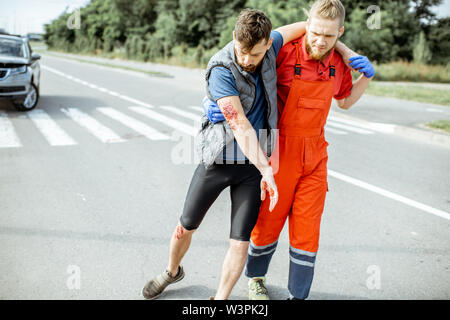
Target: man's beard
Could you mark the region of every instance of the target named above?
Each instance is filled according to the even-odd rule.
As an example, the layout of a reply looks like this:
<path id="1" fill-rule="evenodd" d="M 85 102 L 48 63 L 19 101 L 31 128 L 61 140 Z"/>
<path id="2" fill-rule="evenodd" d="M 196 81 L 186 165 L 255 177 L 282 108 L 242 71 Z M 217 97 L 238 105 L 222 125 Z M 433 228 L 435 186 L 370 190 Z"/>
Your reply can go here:
<path id="1" fill-rule="evenodd" d="M 311 46 L 309 44 L 308 37 L 309 36 L 305 35 L 305 42 L 307 51 L 310 57 L 315 60 L 323 60 L 331 53 L 335 46 L 338 40 L 338 37 L 332 47 L 326 52 L 323 54 L 318 53 L 314 53 Z"/>
<path id="2" fill-rule="evenodd" d="M 263 59 L 256 65 L 252 64 L 247 66 L 243 66 L 241 62 L 239 60 L 238 55 L 236 52 L 236 48 L 234 49 L 235 55 L 235 57 L 237 64 L 241 67 L 243 71 L 250 73 L 254 73 L 262 63 Z"/>
<path id="3" fill-rule="evenodd" d="M 242 69 L 243 70 L 249 73 L 254 73 L 258 67 L 260 65 L 258 64 L 259 65 L 254 65 L 244 66 L 242 65 L 238 62 L 239 65 Z"/>

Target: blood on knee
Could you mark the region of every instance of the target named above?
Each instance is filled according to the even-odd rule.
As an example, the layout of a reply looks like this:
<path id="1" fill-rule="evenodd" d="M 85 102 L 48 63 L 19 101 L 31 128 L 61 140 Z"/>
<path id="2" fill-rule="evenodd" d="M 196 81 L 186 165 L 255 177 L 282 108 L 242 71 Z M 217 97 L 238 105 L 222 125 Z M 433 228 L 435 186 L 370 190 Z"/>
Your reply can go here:
<path id="1" fill-rule="evenodd" d="M 186 231 L 186 229 L 185 229 L 180 225 L 179 224 L 176 228 L 175 234 L 175 238 L 178 240 L 180 240 L 184 235 Z"/>

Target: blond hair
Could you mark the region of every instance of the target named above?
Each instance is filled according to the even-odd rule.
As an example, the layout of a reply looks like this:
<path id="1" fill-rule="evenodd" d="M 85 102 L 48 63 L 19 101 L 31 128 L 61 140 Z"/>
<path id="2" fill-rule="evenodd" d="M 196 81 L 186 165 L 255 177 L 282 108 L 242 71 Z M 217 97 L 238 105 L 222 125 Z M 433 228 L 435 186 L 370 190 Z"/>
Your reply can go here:
<path id="1" fill-rule="evenodd" d="M 322 18 L 333 20 L 335 19 L 339 19 L 339 27 L 342 27 L 344 25 L 345 15 L 345 9 L 340 0 L 316 0 L 313 4 L 309 12 L 309 17 L 316 15 Z"/>

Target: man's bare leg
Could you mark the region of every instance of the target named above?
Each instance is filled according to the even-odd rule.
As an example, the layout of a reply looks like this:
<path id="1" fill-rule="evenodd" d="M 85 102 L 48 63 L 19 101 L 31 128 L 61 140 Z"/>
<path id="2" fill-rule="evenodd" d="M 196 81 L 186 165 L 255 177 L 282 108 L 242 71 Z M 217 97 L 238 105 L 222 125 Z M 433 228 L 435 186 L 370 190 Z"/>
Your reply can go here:
<path id="1" fill-rule="evenodd" d="M 241 241 L 230 239 L 230 245 L 226 255 L 223 263 L 221 277 L 219 285 L 215 298 L 217 300 L 223 300 L 227 299 L 240 276 L 244 268 L 247 256 L 249 241 Z"/>
<path id="2" fill-rule="evenodd" d="M 189 248 L 192 236 L 195 230 L 187 230 L 183 228 L 179 222 L 172 236 L 170 244 L 169 259 L 169 263 L 167 269 L 170 275 L 173 276 L 177 275 L 178 268 L 182 259 Z"/>

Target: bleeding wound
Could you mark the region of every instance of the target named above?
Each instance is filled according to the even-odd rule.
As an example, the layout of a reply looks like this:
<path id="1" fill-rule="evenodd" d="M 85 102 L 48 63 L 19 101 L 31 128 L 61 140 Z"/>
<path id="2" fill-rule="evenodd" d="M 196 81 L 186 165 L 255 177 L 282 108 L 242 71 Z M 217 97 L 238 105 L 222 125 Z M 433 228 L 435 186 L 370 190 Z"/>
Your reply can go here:
<path id="1" fill-rule="evenodd" d="M 229 124 L 232 130 L 235 130 L 236 128 L 236 122 L 238 117 L 238 113 L 231 103 L 231 101 L 226 101 L 224 106 L 222 107 L 223 109 L 223 113 L 225 118 Z"/>
<path id="2" fill-rule="evenodd" d="M 176 228 L 176 232 L 175 237 L 179 241 L 184 234 L 185 230 L 182 226 L 178 225 Z"/>

